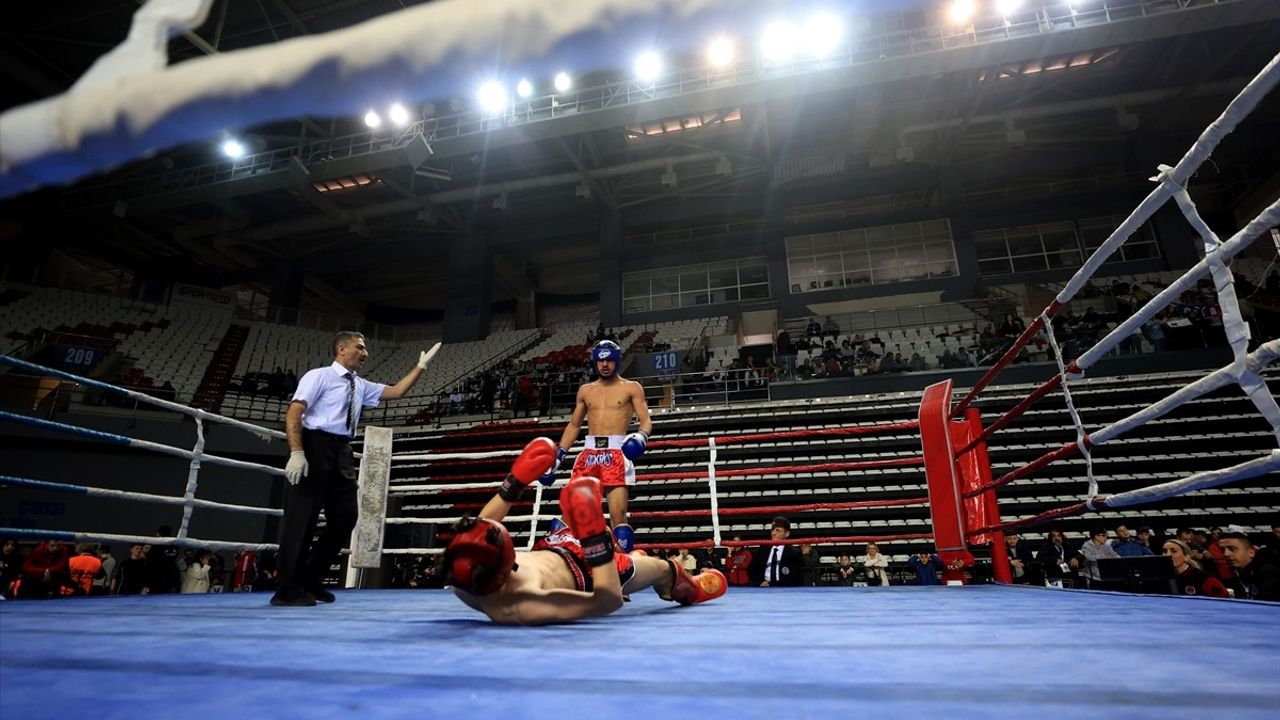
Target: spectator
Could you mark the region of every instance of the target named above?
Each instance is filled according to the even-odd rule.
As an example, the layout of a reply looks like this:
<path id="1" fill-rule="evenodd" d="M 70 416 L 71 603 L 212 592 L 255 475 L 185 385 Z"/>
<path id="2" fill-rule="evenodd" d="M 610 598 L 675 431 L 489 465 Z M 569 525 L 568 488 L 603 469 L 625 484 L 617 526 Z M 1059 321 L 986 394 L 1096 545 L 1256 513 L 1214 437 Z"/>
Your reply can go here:
<path id="1" fill-rule="evenodd" d="M 1116 527 L 1117 540 L 1112 541 L 1112 548 L 1119 557 L 1129 557 L 1150 556 L 1155 554 L 1149 548 L 1132 535 L 1126 525 L 1121 524 Z"/>
<path id="2" fill-rule="evenodd" d="M 1044 545 L 1037 554 L 1037 558 L 1040 562 L 1045 572 L 1047 580 L 1059 582 L 1069 587 L 1073 586 L 1080 564 L 1080 556 L 1066 547 L 1064 534 L 1060 531 L 1052 528 Z"/>
<path id="3" fill-rule="evenodd" d="M 827 316 L 822 326 L 822 334 L 825 336 L 836 336 L 840 334 L 840 329 L 830 316 Z"/>
<path id="4" fill-rule="evenodd" d="M 689 573 L 692 574 L 697 571 L 697 558 L 690 554 L 687 547 L 680 547 L 676 562 Z"/>
<path id="5" fill-rule="evenodd" d="M 938 573 L 944 569 L 941 559 L 935 554 L 928 552 L 924 552 L 912 556 L 908 561 L 909 566 L 916 572 L 918 585 L 940 585 Z"/>
<path id="6" fill-rule="evenodd" d="M 850 556 L 846 554 L 841 554 L 838 558 L 837 577 L 837 581 L 840 586 L 853 586 L 856 579 L 856 568 L 852 565 Z"/>
<path id="7" fill-rule="evenodd" d="M 1212 575 L 1218 575 L 1218 570 L 1216 562 L 1206 548 L 1207 538 L 1205 532 L 1194 529 L 1185 527 L 1177 529 L 1177 538 L 1190 548 L 1192 559 L 1198 563 L 1199 567 Z"/>
<path id="8" fill-rule="evenodd" d="M 77 548 L 77 555 L 68 561 L 70 588 L 74 594 L 87 596 L 93 594 L 93 584 L 102 573 L 103 569 L 102 560 L 98 556 L 95 548 L 87 544 L 79 544 Z"/>
<path id="9" fill-rule="evenodd" d="M 257 575 L 257 557 L 252 551 L 242 550 L 237 552 L 234 563 L 232 579 L 232 592 L 239 592 L 251 591 L 253 583 Z"/>
<path id="10" fill-rule="evenodd" d="M 806 543 L 800 546 L 801 557 L 804 568 L 803 573 L 804 585 L 813 587 L 818 585 L 821 575 L 821 559 L 818 553 L 812 550 L 811 545 Z"/>
<path id="11" fill-rule="evenodd" d="M 40 543 L 30 554 L 23 563 L 19 596 L 25 598 L 47 598 L 59 596 L 61 589 L 69 580 L 69 548 L 59 540 L 49 540 Z"/>
<path id="12" fill-rule="evenodd" d="M 822 326 L 815 318 L 806 325 L 805 332 L 807 338 L 811 339 L 822 335 Z"/>
<path id="13" fill-rule="evenodd" d="M 180 553 L 179 548 L 174 545 L 155 544 L 147 546 L 148 575 L 145 594 L 158 594 L 173 593 L 178 591 L 180 582 L 180 571 L 177 563 Z M 163 538 L 172 537 L 173 533 L 170 526 L 164 525 L 157 530 L 156 537 Z"/>
<path id="14" fill-rule="evenodd" d="M 753 582 L 757 582 L 761 587 L 780 586 L 800 586 L 803 580 L 803 564 L 800 552 L 792 545 L 779 544 L 790 536 L 790 523 L 787 518 L 779 516 L 774 518 L 771 524 L 771 539 L 775 544 L 755 557 L 750 574 Z"/>
<path id="15" fill-rule="evenodd" d="M 187 567 L 182 580 L 180 592 L 184 594 L 200 594 L 209 592 L 210 582 L 210 552 L 202 549 L 191 564 Z"/>
<path id="16" fill-rule="evenodd" d="M 723 549 L 715 547 L 710 547 L 696 553 L 698 571 L 705 569 L 713 569 L 723 573 L 724 569 L 724 564 Z"/>
<path id="17" fill-rule="evenodd" d="M 1216 578 L 1205 573 L 1191 557 L 1189 548 L 1179 540 L 1167 540 L 1163 546 L 1163 554 L 1171 559 L 1177 576 L 1177 584 L 1181 592 L 1186 595 L 1199 595 L 1222 598 L 1229 597 L 1226 587 Z"/>
<path id="18" fill-rule="evenodd" d="M 1102 527 L 1091 529 L 1089 539 L 1081 546 L 1080 554 L 1084 559 L 1084 575 L 1090 587 L 1095 588 L 1102 588 L 1102 579 L 1096 562 L 1100 559 L 1115 559 L 1120 557 L 1107 541 L 1108 532 Z"/>
<path id="19" fill-rule="evenodd" d="M 1137 534 L 1137 539 L 1138 543 L 1145 547 L 1153 555 L 1155 554 L 1151 546 L 1153 530 L 1149 527 L 1143 526 L 1138 529 Z"/>
<path id="20" fill-rule="evenodd" d="M 1246 534 L 1242 532 L 1230 532 L 1223 534 L 1219 541 L 1227 561 L 1234 571 L 1236 598 L 1270 601 L 1280 601 L 1280 567 L 1270 561 L 1268 555 L 1261 555 Z"/>
<path id="21" fill-rule="evenodd" d="M 868 585 L 889 586 L 888 569 L 888 557 L 879 553 L 876 543 L 868 543 L 866 547 L 866 554 L 861 560 L 867 580 Z"/>
<path id="22" fill-rule="evenodd" d="M 110 585 L 110 594 L 115 595 L 136 595 L 145 593 L 148 570 L 148 565 L 145 553 L 146 546 L 142 544 L 131 545 L 129 557 L 116 566 Z"/>
<path id="23" fill-rule="evenodd" d="M 0 549 L 0 597 L 13 597 L 9 587 L 21 576 L 22 560 L 16 540 L 10 538 L 4 540 L 3 545 Z"/>
<path id="24" fill-rule="evenodd" d="M 111 553 L 111 549 L 109 545 L 101 545 L 98 551 L 99 557 L 102 563 L 102 570 L 93 583 L 93 594 L 102 595 L 107 594 L 110 584 L 110 579 L 113 577 L 117 562 Z"/>
<path id="25" fill-rule="evenodd" d="M 1029 544 L 1021 542 L 1020 536 L 1015 532 L 1009 532 L 1005 534 L 1006 550 L 1011 569 L 1011 574 L 1014 584 L 1043 584 L 1042 571 L 1037 572 L 1038 565 Z"/>
<path id="26" fill-rule="evenodd" d="M 749 582 L 749 569 L 752 559 L 752 553 L 748 548 L 736 544 L 730 550 L 727 563 L 728 569 L 728 579 L 731 585 L 746 586 Z M 740 536 L 733 536 L 734 544 L 742 541 Z"/>

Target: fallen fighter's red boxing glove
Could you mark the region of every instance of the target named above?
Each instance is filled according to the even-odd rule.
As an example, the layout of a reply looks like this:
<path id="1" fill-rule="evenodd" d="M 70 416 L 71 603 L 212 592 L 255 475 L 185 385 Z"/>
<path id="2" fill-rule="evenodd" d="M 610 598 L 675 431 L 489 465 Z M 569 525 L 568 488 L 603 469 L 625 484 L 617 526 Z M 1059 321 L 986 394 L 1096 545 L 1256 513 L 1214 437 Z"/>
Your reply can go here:
<path id="1" fill-rule="evenodd" d="M 508 502 L 516 502 L 528 485 L 548 470 L 556 460 L 557 445 L 547 437 L 539 437 L 529 442 L 514 463 L 509 473 L 498 490 L 498 495 Z"/>
<path id="2" fill-rule="evenodd" d="M 613 542 L 602 512 L 602 493 L 599 481 L 592 477 L 583 475 L 572 480 L 561 490 L 560 505 L 562 516 L 573 534 L 581 543 L 585 558 L 592 567 L 612 562 L 614 553 Z"/>
<path id="3" fill-rule="evenodd" d="M 727 590 L 727 580 L 720 571 L 713 569 L 705 569 L 695 576 L 691 576 L 676 562 L 668 560 L 672 569 L 673 581 L 669 597 L 659 595 L 665 599 L 673 600 L 685 606 L 705 602 L 723 596 Z"/>

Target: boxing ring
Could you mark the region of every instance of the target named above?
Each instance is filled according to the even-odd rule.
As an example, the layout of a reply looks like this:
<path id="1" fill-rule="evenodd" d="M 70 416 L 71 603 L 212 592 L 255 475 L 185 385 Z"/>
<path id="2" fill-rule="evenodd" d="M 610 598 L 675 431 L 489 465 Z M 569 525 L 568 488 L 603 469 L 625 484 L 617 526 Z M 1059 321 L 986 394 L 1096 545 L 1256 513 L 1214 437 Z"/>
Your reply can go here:
<path id="1" fill-rule="evenodd" d="M 353 569 L 335 604 L 306 608 L 270 608 L 267 593 L 91 597 L 0 604 L 0 718 L 220 716 L 271 717 L 548 716 L 617 713 L 727 717 L 1057 717 L 1276 717 L 1280 712 L 1280 604 L 989 585 L 938 587 L 732 588 L 724 598 L 691 608 L 676 607 L 645 591 L 612 616 L 558 626 L 517 629 L 492 625 L 444 590 L 354 589 L 368 578 Z M 681 431 L 677 422 L 652 441 L 638 471 L 639 495 L 631 513 L 641 548 L 758 546 L 763 539 L 727 539 L 758 530 L 774 515 L 901 510 L 918 514 L 895 533 L 852 533 L 855 521 L 828 522 L 833 532 L 789 539 L 789 544 L 930 543 L 945 560 L 989 546 L 996 579 L 1008 580 L 1002 532 L 1071 515 L 1145 503 L 1280 470 L 1280 450 L 1134 492 L 1106 493 L 1092 472 L 1092 454 L 1106 443 L 1214 389 L 1238 384 L 1280 441 L 1280 410 L 1260 373 L 1280 356 L 1280 340 L 1266 340 L 1253 349 L 1235 299 L 1229 261 L 1280 219 L 1280 201 L 1224 241 L 1204 224 L 1184 188 L 1192 172 L 1280 79 L 1279 56 L 1230 104 L 1175 167 L 1160 167 L 1156 187 L 974 387 L 957 401 L 949 380 L 927 388 L 912 419 L 805 430 L 709 435 Z M 244 122 L 280 117 L 285 100 L 306 105 L 307 93 L 239 86 L 225 78 L 260 56 L 256 51 L 146 74 L 116 55 L 73 94 L 6 114 L 3 156 L 13 187 L 33 187 L 82 175 L 87 157 L 99 167 L 186 139 L 193 108 L 245 108 Z M 370 428 L 363 437 L 361 522 L 352 543 L 352 568 L 376 569 L 395 556 L 438 554 L 455 519 L 478 509 L 529 436 L 559 433 L 554 425 L 524 424 L 453 434 L 448 451 L 423 446 L 422 437 Z M 1205 275 L 1213 279 L 1234 361 L 1126 418 L 1090 432 L 1071 397 L 1071 385 L 1142 323 Z M 0 528 L 0 536 L 268 551 L 276 546 L 256 539 L 192 538 L 189 520 L 195 511 L 279 516 L 281 510 L 197 498 L 201 464 L 221 464 L 279 483 L 281 468 L 204 453 L 204 423 L 224 422 L 271 442 L 283 434 L 8 357 L 1 363 L 116 393 L 192 417 L 198 438 L 190 451 L 4 411 L 0 421 L 190 460 L 183 493 L 171 496 L 0 474 L 0 487 L 180 507 L 182 515 L 173 539 L 85 530 Z M 1171 198 L 1204 241 L 1204 259 L 1077 359 L 1063 358 L 1051 322 L 1134 230 Z M 1060 391 L 1077 439 L 999 477 L 992 477 L 985 443 L 1037 402 Z M 996 491 L 1075 454 L 1086 460 L 1086 488 L 1076 503 L 1026 517 L 1004 518 Z M 1043 330 L 1055 352 L 1059 372 L 986 426 L 975 402 L 1027 343 Z M 747 491 L 761 483 L 874 476 L 894 477 L 896 490 L 876 499 L 811 502 Z M 864 459 L 770 464 L 743 460 L 782 445 L 839 441 L 853 447 L 883 435 L 914 444 L 912 450 L 872 450 Z M 405 80 L 445 61 L 418 43 L 394 41 L 376 49 L 349 82 Z M 542 59 L 564 41 L 608 39 L 608 4 L 587 3 L 581 16 L 547 30 L 556 37 L 510 51 Z M 529 548 L 556 515 L 556 490 L 540 487 L 506 519 L 516 541 Z M 317 38 L 309 62 L 289 54 L 295 83 L 326 90 L 332 47 L 356 36 Z M 645 8 L 645 17 L 728 14 L 730 4 L 707 1 Z M 707 507 L 647 510 L 643 495 L 658 492 L 705 495 Z M 174 98 L 142 110 L 119 107 L 147 82 L 175 89 Z M 227 87 L 204 100 L 175 88 L 191 81 L 190 65 Z M 415 34 L 449 4 L 415 9 L 394 35 Z M 690 523 L 708 538 L 669 543 L 660 528 Z M 168 29 L 197 25 L 209 4 L 193 1 Z M 90 120 L 75 113 L 105 95 L 120 95 Z M 302 109 L 336 111 L 332 92 Z M 381 21 L 354 33 L 385 32 L 392 24 Z M 431 540 L 422 544 L 390 542 L 406 534 Z"/>

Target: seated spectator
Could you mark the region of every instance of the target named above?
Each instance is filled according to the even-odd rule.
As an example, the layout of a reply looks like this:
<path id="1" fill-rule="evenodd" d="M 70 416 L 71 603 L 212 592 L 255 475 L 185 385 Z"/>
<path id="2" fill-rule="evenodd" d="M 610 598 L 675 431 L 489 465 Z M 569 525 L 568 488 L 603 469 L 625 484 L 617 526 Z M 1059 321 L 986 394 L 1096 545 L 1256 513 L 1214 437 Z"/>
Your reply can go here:
<path id="1" fill-rule="evenodd" d="M 1154 554 L 1147 546 L 1139 542 L 1137 538 L 1133 536 L 1125 524 L 1119 524 L 1116 529 L 1117 539 L 1111 542 L 1112 547 L 1118 556 L 1125 557 L 1150 556 Z"/>
<path id="2" fill-rule="evenodd" d="M 822 333 L 827 336 L 834 336 L 840 334 L 839 326 L 834 322 L 830 316 L 827 316 L 822 326 Z"/>
<path id="3" fill-rule="evenodd" d="M 1067 547 L 1063 533 L 1055 529 L 1051 529 L 1047 540 L 1038 553 L 1037 558 L 1045 571 L 1046 579 L 1051 582 L 1058 582 L 1067 587 L 1073 586 L 1081 563 L 1080 555 Z"/>
<path id="4" fill-rule="evenodd" d="M 815 318 L 806 325 L 805 333 L 808 338 L 811 338 L 822 335 L 822 326 Z"/>
<path id="5" fill-rule="evenodd" d="M 37 599 L 44 599 L 60 596 L 62 587 L 69 583 L 69 565 L 70 555 L 68 547 L 61 541 L 56 539 L 42 542 L 33 550 L 23 563 L 19 597 Z"/>
<path id="6" fill-rule="evenodd" d="M 0 597 L 11 597 L 10 590 L 10 584 L 16 581 L 20 577 L 22 565 L 22 558 L 16 540 L 9 538 L 4 540 L 3 546 L 0 550 Z"/>
<path id="7" fill-rule="evenodd" d="M 142 544 L 133 544 L 130 549 L 129 557 L 117 564 L 110 582 L 110 595 L 133 595 L 144 594 L 146 590 L 149 572 L 145 551 L 146 546 Z"/>
<path id="8" fill-rule="evenodd" d="M 1270 601 L 1280 601 L 1280 568 L 1269 555 L 1260 553 L 1246 534 L 1242 532 L 1227 532 L 1218 540 L 1228 563 L 1233 570 L 1235 577 L 1235 597 L 1239 599 L 1248 599 Z"/>
<path id="9" fill-rule="evenodd" d="M 1212 575 L 1218 575 L 1218 570 L 1216 562 L 1205 546 L 1207 542 L 1207 535 L 1202 531 L 1184 527 L 1177 530 L 1177 539 L 1183 542 L 1190 550 L 1192 559 L 1196 561 L 1200 568 Z"/>
<path id="10" fill-rule="evenodd" d="M 731 585 L 746 586 L 749 582 L 748 569 L 751 564 L 752 554 L 748 548 L 736 545 L 730 550 L 727 561 L 728 580 Z M 734 536 L 732 540 L 736 543 L 741 542 L 741 536 Z"/>
<path id="11" fill-rule="evenodd" d="M 183 575 L 180 590 L 181 594 L 201 594 L 209 592 L 210 582 L 210 559 L 211 553 L 207 550 L 201 550 L 194 561 L 189 565 Z"/>
<path id="12" fill-rule="evenodd" d="M 838 557 L 837 576 L 837 581 L 839 586 L 853 586 L 855 582 L 857 569 L 852 565 L 850 556 L 846 554 L 842 554 Z"/>
<path id="13" fill-rule="evenodd" d="M 87 596 L 93 594 L 93 586 L 95 581 L 102 573 L 102 561 L 94 547 L 88 544 L 78 544 L 77 549 L 77 555 L 68 560 L 69 576 L 69 588 L 74 594 Z"/>
<path id="14" fill-rule="evenodd" d="M 1167 540 L 1163 546 L 1163 554 L 1171 559 L 1177 576 L 1176 582 L 1181 593 L 1187 595 L 1199 595 L 1222 598 L 1229 597 L 1226 587 L 1216 578 L 1205 573 L 1191 557 L 1189 548 L 1180 540 Z"/>
<path id="15" fill-rule="evenodd" d="M 889 586 L 888 569 L 889 562 L 887 557 L 879 553 L 876 543 L 868 543 L 866 547 L 866 554 L 861 560 L 869 585 Z"/>
<path id="16" fill-rule="evenodd" d="M 1014 584 L 1043 584 L 1043 578 L 1036 578 L 1038 566 L 1035 561 L 1034 554 L 1029 544 L 1021 542 L 1020 536 L 1015 532 L 1005 533 L 1006 551 L 1011 569 L 1011 574 Z"/>
<path id="17" fill-rule="evenodd" d="M 912 556 L 908 561 L 908 565 L 917 573 L 917 585 L 940 585 L 938 573 L 944 569 L 941 559 L 935 554 L 924 552 Z"/>
<path id="18" fill-rule="evenodd" d="M 912 355 L 908 363 L 909 370 L 913 371 L 922 371 L 927 369 L 926 363 L 922 355 L 917 351 L 912 353 Z"/>
<path id="19" fill-rule="evenodd" d="M 1096 588 L 1101 586 L 1102 580 L 1097 564 L 1098 559 L 1115 559 L 1119 556 L 1107 541 L 1108 533 L 1104 528 L 1095 528 L 1090 531 L 1090 539 L 1081 545 L 1080 554 L 1085 560 L 1083 574 L 1090 587 Z"/>
<path id="20" fill-rule="evenodd" d="M 675 559 L 679 565 L 692 575 L 696 573 L 697 569 L 697 558 L 690 554 L 687 547 L 680 547 L 678 555 Z"/>

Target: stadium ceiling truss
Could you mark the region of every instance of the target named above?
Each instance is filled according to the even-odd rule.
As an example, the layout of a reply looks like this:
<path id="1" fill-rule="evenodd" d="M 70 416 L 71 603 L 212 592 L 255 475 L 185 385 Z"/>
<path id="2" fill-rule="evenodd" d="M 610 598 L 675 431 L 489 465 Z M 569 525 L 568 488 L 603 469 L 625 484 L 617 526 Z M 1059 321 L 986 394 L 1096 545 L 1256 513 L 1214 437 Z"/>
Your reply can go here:
<path id="1" fill-rule="evenodd" d="M 602 81 L 542 106 L 535 99 L 496 118 L 474 112 L 430 113 L 399 130 L 341 132 L 351 121 L 309 119 L 249 131 L 258 150 L 238 161 L 208 162 L 208 148 L 184 148 L 87 181 L 58 195 L 59 210 L 103 249 L 138 259 L 174 251 L 243 279 L 261 281 L 266 269 L 282 261 L 306 263 L 312 291 L 331 298 L 343 295 L 320 279 L 340 275 L 386 302 L 421 288 L 422 274 L 393 282 L 349 279 L 386 270 L 389 258 L 446 256 L 450 239 L 478 232 L 537 263 L 538 245 L 552 239 L 596 254 L 601 213 L 621 213 L 628 231 L 706 217 L 759 216 L 765 198 L 779 196 L 792 206 L 894 191 L 919 196 L 922 181 L 945 175 L 970 195 L 1019 184 L 1056 181 L 1103 166 L 1138 128 L 1153 139 L 1199 127 L 1275 49 L 1264 38 L 1280 33 L 1280 3 L 1260 0 L 1199 3 L 1137 3 L 1152 11 L 1073 27 L 1043 27 L 951 45 L 924 30 L 892 32 L 815 65 L 782 71 L 742 68 L 716 75 L 684 70 L 654 86 Z M 363 19 L 361 3 L 269 0 L 258 17 L 235 20 L 231 2 L 217 2 L 204 37 L 191 31 L 170 46 L 177 57 L 322 31 Z M 32 92 L 48 94 L 75 77 L 54 58 L 10 36 L 0 50 L 11 61 L 5 73 Z M 1072 160 L 1057 178 L 1045 169 L 1068 157 Z M 53 21 L 38 30 L 57 35 L 60 26 Z"/>

